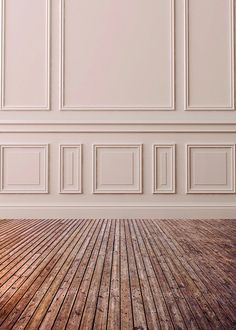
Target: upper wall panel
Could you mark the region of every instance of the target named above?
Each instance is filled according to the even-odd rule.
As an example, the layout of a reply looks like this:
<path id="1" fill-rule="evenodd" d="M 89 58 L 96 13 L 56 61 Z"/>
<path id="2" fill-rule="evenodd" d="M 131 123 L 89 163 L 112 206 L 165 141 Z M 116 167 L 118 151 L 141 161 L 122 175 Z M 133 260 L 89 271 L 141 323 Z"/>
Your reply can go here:
<path id="1" fill-rule="evenodd" d="M 116 1 L 102 0 L 98 2 L 90 0 L 1 0 L 1 30 L 0 111 L 0 126 L 2 131 L 4 123 L 12 123 L 21 124 L 25 122 L 44 123 L 65 122 L 99 124 L 135 123 L 195 124 L 236 124 L 235 99 L 235 62 L 234 58 L 235 30 L 234 0 L 142 0 Z"/>
<path id="2" fill-rule="evenodd" d="M 186 109 L 191 110 L 234 110 L 234 0 L 185 0 L 185 17 L 186 23 L 185 30 L 186 80 L 185 88 L 186 90 Z"/>
<path id="3" fill-rule="evenodd" d="M 151 0 L 147 2 L 142 0 L 118 1 L 103 0 L 99 1 L 87 0 L 61 0 L 61 101 L 61 110 L 94 110 L 98 109 L 143 110 L 162 110 L 174 108 L 174 0 Z"/>
<path id="4" fill-rule="evenodd" d="M 49 109 L 49 91 L 50 49 L 49 45 L 50 19 L 50 0 L 33 1 L 31 0 L 2 0 L 2 16 L 1 53 L 2 57 L 1 74 L 1 81 L 2 85 L 1 92 L 1 106 L 3 110 L 45 110 Z"/>

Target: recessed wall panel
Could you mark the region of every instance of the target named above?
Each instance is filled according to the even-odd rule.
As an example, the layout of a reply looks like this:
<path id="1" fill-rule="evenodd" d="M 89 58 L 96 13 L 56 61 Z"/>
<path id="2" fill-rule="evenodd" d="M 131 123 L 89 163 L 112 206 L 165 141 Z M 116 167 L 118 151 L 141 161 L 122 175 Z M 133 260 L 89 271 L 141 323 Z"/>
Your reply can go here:
<path id="1" fill-rule="evenodd" d="M 80 145 L 60 145 L 60 193 L 82 193 L 82 156 L 81 152 L 82 146 Z"/>
<path id="2" fill-rule="evenodd" d="M 98 2 L 93 0 L 73 0 L 69 1 L 61 0 L 61 108 L 71 110 L 110 110 L 114 109 L 129 110 L 149 110 L 173 109 L 174 105 L 174 0 L 151 0 L 147 2 L 140 0 L 122 1 L 112 1 L 102 0 Z"/>
<path id="3" fill-rule="evenodd" d="M 153 172 L 154 170 L 153 177 L 154 182 L 153 185 L 153 193 L 175 193 L 175 145 L 153 145 Z"/>
<path id="4" fill-rule="evenodd" d="M 93 193 L 107 193 L 111 194 L 116 193 L 142 193 L 142 145 L 93 145 Z"/>
<path id="5" fill-rule="evenodd" d="M 235 145 L 187 145 L 187 193 L 235 193 Z"/>
<path id="6" fill-rule="evenodd" d="M 234 0 L 185 0 L 186 9 L 185 12 L 185 56 L 186 70 L 185 79 L 186 109 L 191 110 L 234 110 Z"/>
<path id="7" fill-rule="evenodd" d="M 2 37 L 1 48 L 2 62 L 1 79 L 2 83 L 1 94 L 1 106 L 3 110 L 42 110 L 49 109 L 50 48 L 50 0 L 33 1 L 31 0 L 2 0 L 2 9 L 1 13 L 2 23 Z"/>
<path id="8" fill-rule="evenodd" d="M 37 193 L 48 193 L 48 145 L 0 145 L 0 193 Z"/>

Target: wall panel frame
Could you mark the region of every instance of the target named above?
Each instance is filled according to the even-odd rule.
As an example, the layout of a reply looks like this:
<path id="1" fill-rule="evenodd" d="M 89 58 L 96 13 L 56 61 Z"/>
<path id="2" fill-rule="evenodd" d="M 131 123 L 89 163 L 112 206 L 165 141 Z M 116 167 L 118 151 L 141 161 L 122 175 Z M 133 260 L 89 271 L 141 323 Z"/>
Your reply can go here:
<path id="1" fill-rule="evenodd" d="M 43 87 L 45 90 L 45 98 L 42 104 L 23 104 L 7 105 L 6 102 L 5 92 L 6 90 L 6 79 L 7 75 L 6 68 L 6 56 L 5 52 L 6 44 L 6 26 L 7 0 L 1 0 L 1 68 L 0 72 L 1 78 L 1 110 L 10 111 L 20 111 L 18 110 L 26 111 L 35 111 L 50 110 L 51 96 L 51 34 L 51 0 L 44 0 L 45 6 L 46 25 L 45 30 L 46 31 L 45 38 L 45 73 L 44 71 L 45 79 L 45 86 Z M 14 54 L 14 56 L 19 56 L 19 54 Z M 17 40 L 15 41 L 19 43 L 21 41 Z M 23 48 L 20 43 L 19 47 Z M 29 29 L 33 28 L 30 25 Z M 31 82 L 31 86 L 34 84 Z M 31 57 L 33 58 L 35 54 Z M 24 84 L 24 82 L 21 83 Z"/>
<path id="2" fill-rule="evenodd" d="M 130 144 L 93 144 L 93 193 L 96 194 L 100 193 L 117 194 L 115 193 L 125 194 L 142 193 L 142 144 L 136 145 Z"/>
<path id="3" fill-rule="evenodd" d="M 59 158 L 60 168 L 60 188 L 59 192 L 65 194 L 82 194 L 82 144 L 61 144 L 59 148 L 59 152 L 60 156 Z"/>
<path id="4" fill-rule="evenodd" d="M 176 186 L 175 179 L 176 168 L 175 153 L 176 148 L 175 144 L 170 145 L 168 144 L 154 144 L 153 147 L 153 193 L 156 194 L 160 193 L 162 194 L 175 193 Z"/>
<path id="5" fill-rule="evenodd" d="M 0 145 L 0 193 L 5 194 L 29 194 L 48 193 L 48 172 L 49 174 L 48 165 L 48 144 L 9 144 Z"/>
<path id="6" fill-rule="evenodd" d="M 94 106 L 86 105 L 66 105 L 65 102 L 65 24 L 66 20 L 65 13 L 65 8 L 66 0 L 60 0 L 60 83 L 59 92 L 60 104 L 59 106 L 60 110 L 83 111 L 97 111 L 95 110 L 102 111 L 150 111 L 171 110 L 175 110 L 175 0 L 165 0 L 169 2 L 170 6 L 170 52 L 169 56 L 170 60 L 170 99 L 168 105 L 159 105 L 147 106 L 138 104 L 130 106 L 131 105 L 124 105 L 120 106 L 108 105 L 105 104 L 101 106 L 93 105 Z"/>
<path id="7" fill-rule="evenodd" d="M 186 159 L 187 164 L 186 177 L 186 194 L 227 194 L 236 192 L 235 183 L 235 145 L 211 144 L 194 145 L 188 144 L 186 147 Z"/>
<path id="8" fill-rule="evenodd" d="M 228 21 L 230 28 L 226 36 L 229 37 L 229 43 L 230 47 L 228 56 L 230 64 L 230 68 L 225 68 L 224 72 L 229 71 L 229 103 L 220 105 L 214 104 L 195 104 L 191 104 L 191 100 L 190 75 L 191 74 L 190 67 L 190 39 L 192 44 L 194 42 L 190 36 L 190 26 L 191 22 L 190 15 L 190 4 L 203 3 L 205 12 L 209 9 L 211 15 L 217 17 L 213 9 L 206 8 L 207 4 L 209 8 L 209 1 L 202 1 L 198 2 L 197 0 L 185 0 L 185 41 L 184 39 L 185 47 L 185 85 L 184 89 L 185 97 L 185 110 L 218 111 L 220 110 L 225 111 L 235 111 L 235 17 L 234 0 L 226 0 L 221 2 L 215 1 L 216 6 L 219 6 L 219 12 L 220 10 L 220 4 L 229 4 L 229 9 L 228 18 L 224 21 Z M 209 58 L 211 63 L 214 63 L 214 57 L 220 52 L 214 51 L 215 56 L 211 57 L 205 48 L 205 53 L 206 58 Z M 202 23 L 197 9 L 194 13 L 195 16 L 198 17 L 199 27 L 198 33 L 204 34 L 204 32 L 200 30 L 200 26 Z M 212 85 L 204 86 L 205 81 L 201 80 L 201 88 L 206 92 L 210 90 Z M 221 76 L 217 77 L 211 77 L 212 84 L 216 84 L 216 80 L 221 81 Z M 208 41 L 208 45 L 217 48 L 213 41 L 207 39 Z M 195 64 L 195 71 L 200 70 L 199 65 Z M 219 65 L 217 69 L 217 66 L 214 71 L 214 76 L 220 68 Z M 214 38 L 218 41 L 220 38 L 220 36 L 216 34 Z M 211 28 L 211 23 L 207 21 L 207 26 Z M 224 50 L 226 49 L 225 45 L 219 48 Z M 197 46 L 202 47 L 203 41 Z M 216 19 L 215 25 L 218 18 L 214 18 Z M 223 13 L 221 10 L 221 16 Z M 215 100 L 217 95 L 215 94 Z"/>

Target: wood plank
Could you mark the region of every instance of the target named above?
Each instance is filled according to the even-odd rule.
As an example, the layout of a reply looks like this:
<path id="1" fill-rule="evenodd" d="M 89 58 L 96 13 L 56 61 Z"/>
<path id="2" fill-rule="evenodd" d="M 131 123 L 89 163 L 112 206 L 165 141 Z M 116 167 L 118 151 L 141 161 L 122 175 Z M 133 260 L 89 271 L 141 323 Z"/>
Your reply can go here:
<path id="1" fill-rule="evenodd" d="M 163 238 L 167 239 L 171 248 L 172 248 L 174 252 L 176 257 L 181 261 L 187 271 L 189 275 L 201 290 L 204 294 L 211 305 L 214 306 L 214 310 L 218 312 L 216 313 L 221 316 L 222 319 L 225 319 L 225 324 L 229 327 L 232 327 L 232 321 L 236 321 L 236 317 L 234 311 L 230 307 L 231 302 L 226 303 L 222 297 L 219 298 L 219 287 L 213 285 L 213 281 L 209 279 L 209 272 L 204 272 L 204 270 L 197 265 L 195 263 L 192 258 L 188 258 L 188 254 L 180 247 L 176 241 L 174 236 L 170 234 L 167 230 L 167 225 L 165 222 L 165 226 L 160 226 L 163 234 Z M 226 320 L 225 316 L 227 316 Z"/>
<path id="2" fill-rule="evenodd" d="M 209 296 L 205 299 L 205 290 L 202 291 L 188 274 L 186 270 L 177 257 L 176 254 L 173 253 L 168 244 L 163 238 L 162 234 L 159 230 L 157 223 L 153 221 L 149 221 L 150 226 L 155 225 L 156 231 L 156 235 L 158 234 L 159 239 L 157 243 L 162 251 L 166 251 L 166 259 L 169 266 L 175 278 L 179 285 L 180 289 L 183 293 L 190 305 L 196 316 L 201 314 L 201 310 L 206 316 L 206 321 L 208 321 L 208 326 L 205 322 L 200 316 L 198 319 L 199 323 L 203 321 L 202 326 L 207 326 L 213 329 L 221 329 L 222 325 L 218 316 L 213 307 L 213 301 Z M 192 292 L 192 297 L 189 297 L 189 292 Z"/>
<path id="3" fill-rule="evenodd" d="M 5 273 L 1 272 L 9 265 L 13 266 L 13 261 L 15 261 L 14 265 L 15 264 L 19 262 L 19 260 L 23 259 L 23 256 L 27 254 L 29 250 L 33 247 L 36 242 L 37 244 L 39 240 L 44 238 L 45 234 L 49 231 L 54 228 L 54 229 L 58 227 L 60 224 L 59 225 L 56 221 L 50 225 L 46 223 L 44 227 L 43 224 L 40 229 L 36 228 L 30 235 L 27 231 L 25 235 L 20 237 L 18 242 L 20 242 L 13 247 L 9 247 L 9 250 L 3 251 L 5 252 L 1 254 L 0 271 L 0 278 Z M 17 259 L 18 260 L 15 259 L 19 256 L 21 257 Z M 22 251 L 23 249 L 24 253 L 23 255 Z"/>
<path id="4" fill-rule="evenodd" d="M 176 282 L 175 282 L 172 274 L 168 268 L 162 254 L 159 250 L 153 237 L 152 231 L 146 226 L 147 220 L 143 220 L 145 221 L 140 221 L 141 225 L 141 230 L 143 234 L 144 239 L 149 250 L 149 255 L 155 270 L 156 276 L 159 280 L 159 284 L 161 288 L 174 326 L 182 329 L 186 329 L 186 321 L 183 316 L 187 311 L 185 313 L 186 306 L 182 307 L 182 297 L 179 292 L 179 288 Z M 187 318 L 190 325 L 194 326 L 193 316 L 192 315 Z"/>
<path id="5" fill-rule="evenodd" d="M 236 220 L 192 220 L 111 219 L 43 219 L 22 219 L 0 221 L 0 330 L 38 329 L 42 330 L 103 329 L 109 330 L 180 329 L 225 329 L 236 329 L 236 235 Z"/>
<path id="6" fill-rule="evenodd" d="M 130 283 L 129 270 L 128 255 L 126 238 L 125 233 L 125 226 L 124 221 L 123 219 L 120 223 L 120 246 L 121 244 L 120 251 L 120 296 L 121 302 L 120 300 L 121 305 L 120 307 L 121 329 L 132 329 L 134 328 L 133 321 L 132 300 L 131 295 L 131 287 Z"/>
<path id="7" fill-rule="evenodd" d="M 112 267 L 113 255 L 115 236 L 115 232 L 116 222 L 112 221 L 110 234 L 107 248 L 107 252 L 105 257 L 104 266 L 99 293 L 98 295 L 96 311 L 94 317 L 93 327 L 96 329 L 105 329 L 109 318 L 108 317 L 109 300 L 110 296 L 111 284 L 111 279 Z M 120 316 L 119 314 L 118 317 Z"/>
<path id="8" fill-rule="evenodd" d="M 66 283 L 64 279 L 68 274 L 69 270 L 73 272 L 76 268 L 81 256 L 81 248 L 85 242 L 88 242 L 93 232 L 93 228 L 95 229 L 97 223 L 92 221 L 87 221 L 80 230 L 74 241 L 70 246 L 68 250 L 67 258 L 62 265 L 60 269 L 57 264 L 40 287 L 34 296 L 31 300 L 27 307 L 21 315 L 17 322 L 16 329 L 18 329 L 20 324 L 21 327 L 22 325 L 22 329 L 38 329 L 42 321 L 47 313 L 48 309 L 50 308 L 50 314 L 53 314 L 53 309 L 51 308 L 49 307 L 57 293 L 62 288 L 63 282 Z M 63 256 L 65 258 L 65 252 Z M 47 327 L 44 329 L 48 329 Z"/>
<path id="9" fill-rule="evenodd" d="M 98 236 L 98 239 L 96 240 L 95 247 L 92 252 L 91 256 L 87 265 L 81 281 L 80 286 L 76 288 L 76 294 L 73 300 L 73 305 L 70 311 L 70 315 L 65 315 L 66 319 L 66 329 L 78 329 L 83 315 L 83 313 L 87 299 L 88 294 L 91 287 L 91 283 L 93 276 L 94 272 L 101 249 L 103 249 L 107 242 L 104 238 L 106 232 L 107 236 L 107 229 L 110 225 L 107 221 L 103 221 L 103 224 Z M 92 296 L 94 293 L 92 290 Z M 99 263 L 100 265 L 101 259 Z"/>
<path id="10" fill-rule="evenodd" d="M 110 291 L 109 299 L 108 314 L 108 328 L 116 330 L 120 329 L 120 221 L 115 221 L 115 237 L 113 249 L 113 254 L 111 274 Z"/>
<path id="11" fill-rule="evenodd" d="M 86 250 L 83 260 L 78 268 L 70 286 L 66 294 L 62 305 L 61 306 L 54 323 L 52 329 L 65 329 L 71 312 L 75 302 L 78 292 L 80 289 L 81 283 L 87 270 L 89 263 L 91 257 L 96 253 L 96 249 L 100 243 L 101 234 L 104 229 L 104 222 L 100 221 L 93 239 L 92 242 Z"/>
<path id="12" fill-rule="evenodd" d="M 83 310 L 81 319 L 78 323 L 81 329 L 91 329 L 93 325 L 93 321 L 96 310 L 99 291 L 100 289 L 102 274 L 104 268 L 104 264 L 105 256 L 107 252 L 108 241 L 110 234 L 111 225 L 111 221 L 109 221 L 105 231 L 100 249 L 90 284 Z M 72 328 L 78 329 L 73 324 Z M 73 313 L 72 316 L 73 318 Z"/>
<path id="13" fill-rule="evenodd" d="M 89 232 L 86 238 L 78 252 L 78 253 L 72 265 L 69 269 L 61 284 L 53 298 L 51 304 L 48 304 L 48 309 L 42 322 L 39 328 L 42 329 L 51 329 L 55 323 L 58 314 L 61 308 L 65 302 L 65 298 L 69 291 L 74 280 L 79 273 L 83 271 L 83 267 L 81 267 L 88 252 L 91 251 L 100 229 L 99 223 L 95 222 L 92 229 Z M 44 303 L 45 307 L 47 305 Z"/>
<path id="14" fill-rule="evenodd" d="M 125 232 L 127 244 L 128 257 L 129 273 L 130 278 L 131 296 L 132 302 L 133 316 L 134 328 L 139 329 L 148 329 L 147 324 L 143 299 L 137 268 L 133 249 L 132 245 L 131 236 L 128 224 L 128 220 L 125 220 Z"/>
<path id="15" fill-rule="evenodd" d="M 6 237 L 10 232 L 18 229 L 21 230 L 22 228 L 26 228 L 29 226 L 33 226 L 33 223 L 37 223 L 40 221 L 37 219 L 18 219 L 13 221 L 11 220 L 6 220 L 5 222 L 1 220 L 0 221 L 0 230 L 1 228 L 0 235 L 0 240 L 4 237 Z"/>
<path id="16" fill-rule="evenodd" d="M 148 329 L 155 329 L 160 328 L 160 322 L 158 314 L 153 296 L 148 275 L 147 276 L 147 271 L 145 268 L 137 239 L 137 236 L 134 230 L 132 221 L 129 221 L 129 228 L 131 235 L 133 249 L 138 272 L 139 279 L 141 288 L 145 311 Z"/>
<path id="17" fill-rule="evenodd" d="M 16 240 L 17 240 L 20 234 L 23 233 L 28 230 L 33 230 L 31 229 L 38 225 L 39 227 L 43 225 L 43 223 L 41 223 L 35 220 L 31 222 L 29 219 L 28 221 L 20 223 L 18 225 L 10 226 L 10 224 L 6 231 L 6 229 L 1 228 L 0 245 L 1 252 L 3 250 L 5 246 L 9 246 L 8 245 L 13 243 L 15 239 Z"/>
<path id="18" fill-rule="evenodd" d="M 174 240 L 178 246 L 181 251 L 182 255 L 184 255 L 184 260 L 185 258 L 188 264 L 189 262 L 195 271 L 198 275 L 203 281 L 207 279 L 211 288 L 211 293 L 214 286 L 216 292 L 223 294 L 228 302 L 234 301 L 236 304 L 236 297 L 234 293 L 235 292 L 230 286 L 226 286 L 224 281 L 224 277 L 219 275 L 218 271 L 212 271 L 216 269 L 208 266 L 210 261 L 208 257 L 204 257 L 198 258 L 194 253 L 190 253 L 185 247 L 185 246 L 180 239 L 182 234 L 179 230 L 176 232 L 177 237 L 179 237 L 179 241 L 175 239 L 175 233 L 173 228 L 169 226 L 167 227 L 168 223 L 164 226 L 168 228 L 168 233 L 171 233 Z M 192 243 L 194 247 L 194 243 L 192 242 Z M 217 259 L 216 262 L 217 264 Z M 192 271 L 191 274 L 192 276 Z"/>
<path id="19" fill-rule="evenodd" d="M 198 231 L 195 224 L 192 225 L 191 228 L 186 228 L 187 224 L 185 221 L 180 227 L 185 231 L 185 236 L 189 235 L 187 243 L 189 245 L 190 249 L 194 249 L 198 252 L 197 255 L 202 256 L 206 255 L 207 259 L 207 264 L 214 267 L 214 269 L 217 269 L 217 273 L 221 275 L 224 280 L 228 285 L 236 287 L 234 272 L 235 272 L 233 253 L 231 252 L 233 258 L 228 258 L 223 254 L 217 252 L 220 238 L 218 237 L 212 239 L 213 235 L 209 231 L 209 237 L 205 235 L 202 238 L 201 231 L 201 226 L 199 225 Z M 199 262 L 202 262 L 203 258 L 199 258 Z M 212 267 L 209 267 L 210 272 L 212 269 Z M 213 247 L 209 247 L 210 243 Z M 204 246 L 204 250 L 202 250 L 202 246 Z"/>
<path id="20" fill-rule="evenodd" d="M 48 228 L 47 232 L 42 234 L 41 241 L 37 242 L 36 245 L 31 246 L 31 242 L 29 240 L 29 249 L 27 250 L 23 250 L 24 252 L 20 251 L 23 252 L 17 257 L 13 259 L 13 262 L 6 266 L 0 273 L 1 278 L 0 281 L 0 285 L 3 286 L 9 285 L 9 284 L 16 275 L 16 274 L 22 276 L 23 274 L 22 270 L 29 268 L 24 266 L 27 266 L 27 264 L 32 265 L 32 257 L 33 259 L 37 255 L 41 248 L 45 246 L 45 244 L 49 245 L 52 243 L 47 244 L 47 243 L 50 238 L 53 240 L 55 237 L 55 235 L 58 231 L 63 232 L 63 228 L 59 228 L 57 231 L 55 228 L 51 228 L 53 229 Z M 1 289 L 1 293 L 3 292 Z M 20 275 L 19 273 L 20 270 Z"/>
<path id="21" fill-rule="evenodd" d="M 6 300 L 4 294 L 7 290 L 8 297 L 16 291 L 30 274 L 32 274 L 40 263 L 42 262 L 49 252 L 54 247 L 57 242 L 63 238 L 69 228 L 75 224 L 70 224 L 68 228 L 60 227 L 52 232 L 49 231 L 43 238 L 45 239 L 37 246 L 36 250 L 32 252 L 31 257 L 10 277 L 6 280 L 2 282 L 2 286 L 0 288 L 0 304 L 3 305 Z"/>
<path id="22" fill-rule="evenodd" d="M 145 240 L 143 238 L 143 233 L 140 226 L 140 221 L 133 222 L 133 224 L 138 242 L 140 247 L 140 252 L 143 258 L 144 266 L 145 267 L 150 284 L 150 286 L 158 315 L 161 329 L 174 329 L 174 328 L 168 308 L 168 305 L 165 300 L 165 296 L 162 291 L 162 288 L 160 284 L 160 278 L 156 276 L 155 270 L 152 263 L 149 253 L 148 248 L 145 244 Z M 188 328 L 194 329 L 198 328 L 194 324 L 191 317 L 190 327 Z"/>
<path id="23" fill-rule="evenodd" d="M 19 301 L 24 297 L 24 301 L 25 307 L 39 286 L 45 279 L 47 275 L 55 266 L 60 259 L 64 254 L 67 247 L 68 247 L 75 237 L 80 228 L 81 221 L 80 223 L 75 223 L 75 226 L 71 227 L 69 232 L 56 244 L 53 249 L 39 265 L 37 268 L 37 272 L 35 272 L 28 277 L 19 290 L 16 291 L 7 301 L 3 306 L 0 311 L 0 319 L 1 329 L 9 329 L 8 323 L 9 319 L 11 323 L 15 321 L 19 316 L 22 311 L 19 311 L 16 307 Z M 2 324 L 6 320 L 5 326 Z"/>

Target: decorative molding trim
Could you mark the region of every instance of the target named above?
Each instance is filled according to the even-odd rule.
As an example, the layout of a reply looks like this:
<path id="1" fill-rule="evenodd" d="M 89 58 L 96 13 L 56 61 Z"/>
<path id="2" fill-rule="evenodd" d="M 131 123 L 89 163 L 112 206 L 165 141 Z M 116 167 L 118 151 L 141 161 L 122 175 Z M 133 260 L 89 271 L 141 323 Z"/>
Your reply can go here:
<path id="1" fill-rule="evenodd" d="M 153 194 L 174 194 L 176 191 L 176 184 L 175 180 L 176 164 L 175 160 L 176 146 L 175 144 L 154 144 L 153 147 Z M 163 188 L 159 188 L 158 185 L 158 180 L 157 178 L 159 170 L 158 171 L 157 157 L 158 149 L 169 149 L 169 152 L 171 164 L 169 165 L 171 169 L 169 173 L 167 168 L 168 166 L 167 154 L 166 152 L 165 169 L 165 184 L 162 184 Z M 168 187 L 168 186 L 168 175 L 170 178 L 170 183 L 169 181 L 170 187 Z"/>
<path id="2" fill-rule="evenodd" d="M 183 204 L 175 205 L 171 204 L 167 205 L 162 204 L 158 205 L 140 205 L 102 205 L 98 206 L 93 204 L 89 205 L 58 205 L 21 205 L 23 206 L 15 205 L 0 205 L 0 219 L 32 218 L 54 218 L 61 219 L 76 218 L 80 217 L 87 218 L 124 218 L 122 219 L 136 218 L 171 219 L 175 218 L 182 219 L 203 219 L 235 219 L 236 205 L 234 204 L 201 204 L 195 205 Z"/>
<path id="3" fill-rule="evenodd" d="M 59 150 L 60 178 L 60 186 L 59 193 L 62 194 L 81 194 L 82 192 L 82 144 L 60 144 L 59 146 Z M 70 184 L 71 188 L 70 189 L 66 188 L 65 187 L 65 150 L 68 149 L 74 149 L 74 152 L 78 155 L 72 154 L 77 157 L 77 161 L 74 157 L 72 160 L 72 183 Z M 76 167 L 76 163 L 77 165 L 79 167 Z"/>
<path id="4" fill-rule="evenodd" d="M 13 107 L 5 105 L 5 67 L 4 69 L 5 63 L 5 4 L 6 0 L 1 0 L 1 67 L 0 71 L 1 83 L 1 96 L 0 98 L 1 106 L 0 110 L 3 111 L 37 111 L 50 110 L 51 98 L 51 59 L 51 0 L 46 0 L 46 12 L 47 22 L 46 35 L 47 63 L 46 68 L 47 84 L 46 82 L 47 96 L 46 105 L 44 106 L 30 107 L 32 106 L 15 106 Z"/>
<path id="5" fill-rule="evenodd" d="M 49 192 L 48 189 L 48 153 L 49 145 L 47 144 L 3 144 L 5 145 L 0 145 L 0 194 L 42 194 L 42 193 L 46 194 Z M 10 189 L 6 189 L 4 186 L 4 161 L 5 157 L 4 153 L 5 149 L 9 149 L 12 148 L 34 148 L 40 150 L 41 149 L 43 153 L 43 160 L 42 157 L 39 166 L 39 171 L 42 169 L 43 175 L 42 177 L 39 172 L 39 182 L 38 187 L 37 189 L 37 185 L 25 184 L 25 188 L 23 189 L 14 188 Z M 31 186 L 33 187 L 29 189 L 30 185 Z M 19 184 L 20 187 L 23 184 Z"/>
<path id="6" fill-rule="evenodd" d="M 93 194 L 142 194 L 142 170 L 143 172 L 142 165 L 142 144 L 93 144 L 93 185 L 92 190 Z M 134 151 L 136 149 L 137 156 L 137 160 L 136 167 L 137 165 L 136 174 L 135 178 L 134 167 L 133 168 L 133 178 L 132 183 L 130 188 L 126 188 L 127 184 L 105 184 L 110 185 L 110 189 L 109 187 L 104 188 L 98 187 L 98 163 L 97 165 L 98 157 L 98 149 L 105 149 L 107 148 L 121 149 L 129 149 Z M 135 162 L 133 159 L 133 166 L 135 166 Z M 114 188 L 111 187 L 114 186 Z"/>
<path id="7" fill-rule="evenodd" d="M 5 122 L 3 120 L 0 124 L 0 132 L 3 133 L 223 133 L 225 134 L 236 133 L 236 123 L 218 123 L 214 124 L 208 123 L 172 123 L 174 122 L 166 123 L 121 123 L 117 122 L 107 123 L 106 122 L 98 123 L 58 122 L 60 121 L 50 122 Z"/>
<path id="8" fill-rule="evenodd" d="M 185 170 L 186 179 L 185 177 L 186 183 L 186 194 L 232 194 L 236 193 L 235 176 L 236 176 L 235 157 L 235 145 L 233 144 L 187 144 L 186 147 L 186 172 Z M 191 177 L 192 166 L 191 155 L 191 150 L 195 148 L 200 148 L 205 149 L 203 148 L 222 149 L 230 149 L 231 151 L 231 157 L 230 161 L 231 161 L 230 165 L 231 173 L 230 177 L 227 177 L 227 181 L 230 180 L 231 184 L 231 186 L 229 189 L 225 183 L 226 187 L 221 189 L 217 188 L 213 189 L 209 188 L 196 189 L 192 188 Z M 225 175 L 228 175 L 227 171 Z M 204 186 L 204 184 L 201 185 Z"/>
<path id="9" fill-rule="evenodd" d="M 73 106 L 68 107 L 64 105 L 64 88 L 65 84 L 64 79 L 64 70 L 65 66 L 64 55 L 65 33 L 64 29 L 65 19 L 65 0 L 60 0 L 60 69 L 59 98 L 59 109 L 62 111 L 111 111 L 109 110 L 116 111 L 167 111 L 175 110 L 175 0 L 169 0 L 171 5 L 170 21 L 171 27 L 171 52 L 170 56 L 171 74 L 171 105 L 164 107 L 159 107 L 125 106 L 116 107 L 112 106 L 97 107 L 81 106 Z"/>
<path id="10" fill-rule="evenodd" d="M 40 209 L 47 208 L 72 209 L 70 208 L 81 209 L 91 209 L 89 208 L 99 209 L 116 208 L 114 209 L 122 208 L 145 209 L 153 208 L 154 209 L 159 209 L 163 208 L 164 209 L 171 208 L 175 209 L 184 208 L 188 209 L 203 208 L 208 209 L 206 208 L 215 209 L 223 208 L 225 209 L 236 208 L 236 203 L 225 203 L 221 204 L 211 203 L 206 204 L 206 203 L 199 204 L 193 203 L 181 204 L 183 203 L 177 204 L 172 204 L 168 203 L 156 204 L 149 203 L 149 204 L 126 204 L 119 203 L 115 204 L 105 204 L 101 203 L 97 204 L 78 204 L 80 205 L 72 204 L 59 204 L 39 204 L 41 205 L 33 204 L 28 204 L 20 205 L 16 204 L 10 205 L 4 204 L 6 205 L 0 205 L 0 208 L 15 208 L 19 209 L 26 208 L 36 208 Z"/>
<path id="11" fill-rule="evenodd" d="M 143 121 L 141 122 L 137 121 L 133 122 L 129 121 L 122 121 L 124 122 L 114 121 L 110 122 L 106 121 L 102 122 L 101 121 L 89 122 L 91 121 L 86 122 L 74 121 L 76 120 L 70 121 L 60 121 L 56 120 L 50 121 L 28 121 L 30 120 L 25 121 L 17 120 L 18 121 L 10 120 L 11 121 L 5 120 L 0 121 L 0 126 L 9 125 L 37 125 L 41 126 L 56 125 L 62 125 L 66 126 L 70 125 L 93 126 L 101 126 L 103 125 L 108 126 L 112 126 L 116 125 L 125 126 L 129 125 L 135 126 L 139 125 L 150 126 L 158 126 L 169 125 L 173 126 L 174 125 L 179 126 L 183 125 L 184 126 L 207 126 L 205 125 L 214 126 L 222 126 L 227 125 L 236 126 L 236 122 L 221 122 L 223 121 L 217 122 L 205 122 L 207 121 L 201 122 L 195 122 L 197 121 L 192 122 L 188 121 L 180 122 L 179 121 L 173 122 L 148 121 L 148 122 Z"/>
<path id="12" fill-rule="evenodd" d="M 230 0 L 230 14 L 231 34 L 230 38 L 231 42 L 231 107 L 219 107 L 213 106 L 209 107 L 209 106 L 204 107 L 204 106 L 199 107 L 191 106 L 189 104 L 189 0 L 185 0 L 184 6 L 185 18 L 185 37 L 184 41 L 185 47 L 185 75 L 184 73 L 185 81 L 184 86 L 185 95 L 184 100 L 185 98 L 185 110 L 188 111 L 235 111 L 235 34 L 234 30 L 235 26 L 234 7 L 234 0 Z"/>

